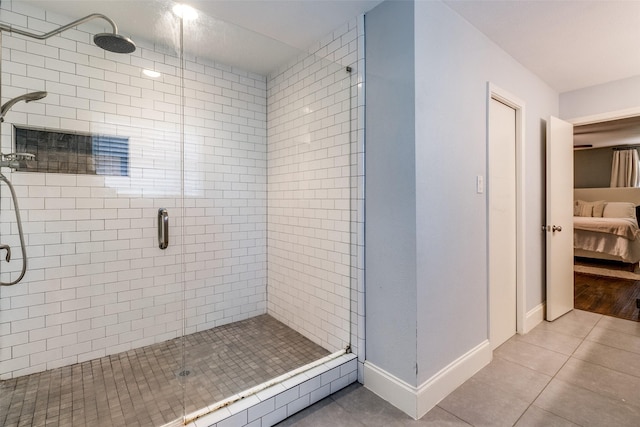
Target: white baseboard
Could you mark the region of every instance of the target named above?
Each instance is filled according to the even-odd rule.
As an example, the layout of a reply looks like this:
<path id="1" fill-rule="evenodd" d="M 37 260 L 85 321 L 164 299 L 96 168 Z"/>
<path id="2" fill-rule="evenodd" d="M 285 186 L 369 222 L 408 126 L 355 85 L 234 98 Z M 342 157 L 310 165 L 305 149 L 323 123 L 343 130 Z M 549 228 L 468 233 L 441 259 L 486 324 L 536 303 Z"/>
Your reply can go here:
<path id="1" fill-rule="evenodd" d="M 368 361 L 364 362 L 364 386 L 405 413 L 414 418 L 417 412 L 416 401 L 416 388 L 402 380 L 392 375 Z"/>
<path id="2" fill-rule="evenodd" d="M 545 310 L 545 302 L 543 302 L 528 312 L 527 311 L 525 318 L 525 322 L 523 334 L 527 333 L 533 329 L 540 323 L 544 320 Z"/>
<path id="3" fill-rule="evenodd" d="M 489 341 L 485 341 L 460 357 L 419 386 L 415 387 L 396 377 L 367 361 L 364 365 L 364 386 L 417 420 L 423 416 L 439 402 L 490 362 L 492 358 L 492 353 Z"/>

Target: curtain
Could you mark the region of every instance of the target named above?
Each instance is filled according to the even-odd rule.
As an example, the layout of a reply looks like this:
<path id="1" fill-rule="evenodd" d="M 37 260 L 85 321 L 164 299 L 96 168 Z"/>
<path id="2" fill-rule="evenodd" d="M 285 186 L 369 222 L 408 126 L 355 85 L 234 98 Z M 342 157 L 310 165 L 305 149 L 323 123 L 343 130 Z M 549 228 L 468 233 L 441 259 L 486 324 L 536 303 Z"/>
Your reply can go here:
<path id="1" fill-rule="evenodd" d="M 638 151 L 634 148 L 630 148 L 626 149 L 614 149 L 613 153 L 612 170 L 610 183 L 610 187 L 640 187 L 640 176 L 639 163 L 640 159 L 638 155 Z"/>

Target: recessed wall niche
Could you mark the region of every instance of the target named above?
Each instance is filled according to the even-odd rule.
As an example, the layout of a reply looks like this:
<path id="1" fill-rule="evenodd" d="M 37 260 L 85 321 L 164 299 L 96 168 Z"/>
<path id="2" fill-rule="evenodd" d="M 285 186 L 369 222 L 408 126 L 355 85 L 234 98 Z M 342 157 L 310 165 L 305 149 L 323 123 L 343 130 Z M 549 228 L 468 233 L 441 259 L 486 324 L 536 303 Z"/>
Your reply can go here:
<path id="1" fill-rule="evenodd" d="M 88 134 L 65 131 L 56 131 L 18 126 L 14 126 L 14 131 L 16 152 L 35 154 L 35 160 L 21 161 L 17 171 L 98 175 L 123 176 L 129 176 L 129 138 L 104 135 Z"/>

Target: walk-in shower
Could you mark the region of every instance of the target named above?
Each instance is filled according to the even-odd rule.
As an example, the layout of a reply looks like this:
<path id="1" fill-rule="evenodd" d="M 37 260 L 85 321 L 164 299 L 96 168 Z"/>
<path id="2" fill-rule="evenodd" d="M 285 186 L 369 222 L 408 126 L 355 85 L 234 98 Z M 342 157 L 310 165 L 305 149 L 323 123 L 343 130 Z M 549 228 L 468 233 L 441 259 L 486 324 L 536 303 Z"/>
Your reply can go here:
<path id="1" fill-rule="evenodd" d="M 19 285 L 0 287 L 0 425 L 161 425 L 196 420 L 203 426 L 210 411 L 237 416 L 232 404 L 262 404 L 250 414 L 267 426 L 355 380 L 358 326 L 360 262 L 358 150 L 356 146 L 361 89 L 358 72 L 360 36 L 355 18 L 306 50 L 295 49 L 199 12 L 196 20 L 187 22 L 173 13 L 173 2 L 163 0 L 140 2 L 97 2 L 100 14 L 72 20 L 88 13 L 93 2 L 49 2 L 1 1 L 0 6 L 3 57 L 1 153 L 32 153 L 36 158 L 5 158 L 3 173 L 14 185 L 23 221 L 16 220 L 16 205 L 8 191 L 0 191 L 0 242 L 14 249 L 8 264 L 0 246 L 0 281 L 12 282 L 20 273 L 18 246 L 23 239 L 30 264 Z M 97 33 L 110 26 L 135 38 L 136 47 L 128 56 L 105 51 Z M 48 96 L 40 102 L 31 102 L 45 91 Z"/>

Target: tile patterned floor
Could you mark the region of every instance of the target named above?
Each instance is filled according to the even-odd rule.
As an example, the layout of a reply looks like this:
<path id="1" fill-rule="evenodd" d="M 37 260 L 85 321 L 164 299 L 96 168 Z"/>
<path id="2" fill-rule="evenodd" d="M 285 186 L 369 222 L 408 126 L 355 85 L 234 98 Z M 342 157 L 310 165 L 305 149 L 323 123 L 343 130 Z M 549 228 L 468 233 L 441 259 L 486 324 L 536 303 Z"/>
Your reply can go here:
<path id="1" fill-rule="evenodd" d="M 448 396 L 420 420 L 413 420 L 360 385 L 354 384 L 282 422 L 279 427 L 329 426 L 333 427 L 420 426 L 515 426 L 519 427 L 640 426 L 640 323 L 582 311 L 575 310 L 553 322 L 543 322 L 527 335 L 521 336 L 516 335 L 496 350 L 492 362 Z"/>
<path id="2" fill-rule="evenodd" d="M 159 426 L 183 416 L 183 405 L 189 413 L 327 355 L 327 351 L 268 315 L 265 315 L 189 335 L 185 337 L 73 365 L 0 382 L 0 426 Z M 189 375 L 181 376 L 184 371 L 189 371 Z"/>

